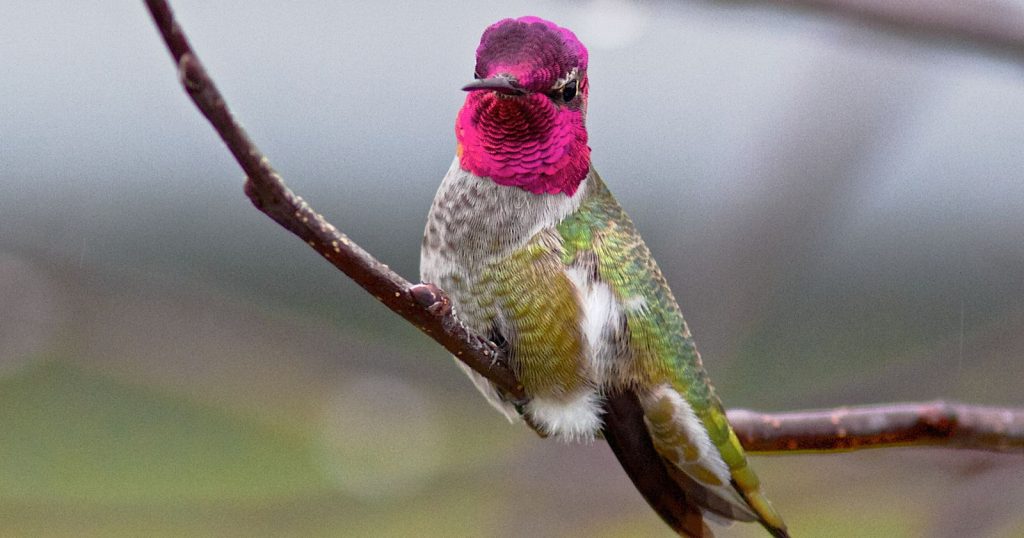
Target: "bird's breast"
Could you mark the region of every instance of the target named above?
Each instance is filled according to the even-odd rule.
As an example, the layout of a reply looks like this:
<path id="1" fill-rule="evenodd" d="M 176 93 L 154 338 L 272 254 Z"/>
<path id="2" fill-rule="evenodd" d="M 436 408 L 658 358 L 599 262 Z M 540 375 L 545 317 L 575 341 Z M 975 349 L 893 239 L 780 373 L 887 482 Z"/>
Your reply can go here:
<path id="1" fill-rule="evenodd" d="M 462 169 L 457 157 L 441 183 L 427 219 L 421 258 L 421 278 L 434 277 L 437 271 L 450 270 L 470 271 L 497 260 L 506 258 L 522 247 L 540 231 L 555 226 L 568 215 L 577 210 L 584 194 L 586 181 L 573 196 L 562 194 L 535 194 L 517 187 L 501 185 Z"/>

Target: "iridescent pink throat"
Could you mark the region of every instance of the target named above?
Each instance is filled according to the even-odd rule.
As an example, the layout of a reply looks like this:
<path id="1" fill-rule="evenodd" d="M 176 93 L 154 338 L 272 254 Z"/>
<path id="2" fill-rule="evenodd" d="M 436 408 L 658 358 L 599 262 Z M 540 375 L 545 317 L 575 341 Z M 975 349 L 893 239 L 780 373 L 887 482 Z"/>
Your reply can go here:
<path id="1" fill-rule="evenodd" d="M 587 144 L 587 135 L 581 110 L 556 106 L 548 96 L 536 93 L 513 97 L 503 96 L 491 91 L 474 91 L 469 93 L 456 121 L 456 135 L 459 145 L 460 167 L 478 176 L 486 177 L 501 185 L 515 186 L 537 194 L 574 194 L 588 172 L 590 163 L 590 149 Z"/>

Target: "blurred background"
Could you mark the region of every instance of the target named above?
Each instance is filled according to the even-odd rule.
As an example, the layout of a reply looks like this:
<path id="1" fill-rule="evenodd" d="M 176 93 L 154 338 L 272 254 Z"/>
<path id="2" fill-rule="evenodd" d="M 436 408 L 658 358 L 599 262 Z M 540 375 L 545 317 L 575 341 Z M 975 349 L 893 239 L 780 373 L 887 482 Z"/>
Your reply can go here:
<path id="1" fill-rule="evenodd" d="M 534 13 L 573 29 L 591 50 L 589 120 L 594 163 L 644 234 L 679 298 L 726 405 L 777 410 L 941 398 L 996 405 L 1024 406 L 1024 74 L 1021 51 L 872 26 L 810 10 L 789 10 L 755 2 L 474 2 L 471 7 L 429 2 L 368 3 L 178 0 L 172 4 L 197 50 L 242 122 L 296 191 L 355 240 L 410 279 L 416 278 L 423 217 L 454 152 L 453 124 L 481 30 L 500 18 Z M 5 1 L 0 43 L 0 536 L 668 536 L 603 444 L 568 446 L 538 439 L 524 427 L 509 425 L 482 401 L 440 347 L 399 319 L 250 205 L 242 193 L 242 172 L 181 90 L 166 50 L 141 2 Z M 1024 461 L 1021 457 L 932 449 L 892 449 L 843 454 L 756 456 L 754 464 L 796 536 L 1024 536 Z M 719 532 L 724 537 L 764 536 L 757 527 L 742 524 Z M 991 0 L 984 5 L 1020 17 L 1021 1 Z"/>

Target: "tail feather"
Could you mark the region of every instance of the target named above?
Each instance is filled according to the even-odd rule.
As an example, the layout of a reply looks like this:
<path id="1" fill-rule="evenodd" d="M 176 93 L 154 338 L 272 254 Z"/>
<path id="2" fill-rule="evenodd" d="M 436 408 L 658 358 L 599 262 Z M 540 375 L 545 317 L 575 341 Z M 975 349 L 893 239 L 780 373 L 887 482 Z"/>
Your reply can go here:
<path id="1" fill-rule="evenodd" d="M 644 409 L 636 392 L 628 390 L 606 396 L 604 404 L 604 421 L 603 434 L 626 473 L 651 507 L 678 535 L 696 538 L 713 538 L 714 534 L 705 522 L 705 517 L 716 520 L 759 521 L 774 538 L 790 538 L 785 527 L 774 525 L 751 512 L 739 509 L 735 503 L 719 497 L 715 490 L 703 486 L 663 457 L 656 449 L 644 418 Z"/>
<path id="2" fill-rule="evenodd" d="M 627 474 L 648 503 L 668 525 L 680 535 L 695 538 L 713 538 L 713 533 L 704 521 L 701 509 L 670 475 L 663 460 L 654 448 L 643 420 L 643 410 L 635 393 L 626 391 L 607 396 L 604 406 L 604 421 L 603 434 Z"/>
<path id="3" fill-rule="evenodd" d="M 726 525 L 736 521 L 750 522 L 757 521 L 757 516 L 748 510 L 742 510 L 733 503 L 719 496 L 682 471 L 670 462 L 662 458 L 669 475 L 696 504 L 711 513 L 718 516 L 721 524 Z"/>
<path id="4" fill-rule="evenodd" d="M 777 524 L 775 521 L 762 517 L 758 520 L 766 530 L 775 538 L 790 538 L 787 528 L 779 521 Z M 748 496 L 748 502 L 765 503 L 769 502 L 758 492 L 756 499 L 752 499 Z M 774 510 L 768 504 L 768 507 L 760 509 L 759 513 L 765 513 L 769 511 L 774 514 Z M 738 490 L 740 489 L 734 482 L 733 486 Z"/>
<path id="5" fill-rule="evenodd" d="M 781 518 L 761 492 L 759 481 L 744 456 L 742 447 L 726 421 L 725 413 L 713 398 L 702 411 L 708 415 L 701 419 L 693 406 L 674 385 L 664 384 L 637 394 L 644 413 L 643 418 L 656 451 L 661 455 L 669 469 L 669 473 L 689 495 L 691 500 L 705 510 L 705 516 L 717 516 L 740 521 L 759 521 L 770 533 L 785 536 L 785 526 Z"/>

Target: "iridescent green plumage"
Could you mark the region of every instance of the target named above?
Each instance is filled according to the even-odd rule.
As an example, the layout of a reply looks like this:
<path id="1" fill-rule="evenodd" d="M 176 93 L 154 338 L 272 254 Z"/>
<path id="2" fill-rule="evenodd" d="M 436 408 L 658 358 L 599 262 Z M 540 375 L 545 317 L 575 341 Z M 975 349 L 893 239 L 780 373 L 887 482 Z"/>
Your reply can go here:
<path id="1" fill-rule="evenodd" d="M 674 297 L 654 259 L 630 219 L 592 169 L 572 206 L 537 208 L 538 226 L 509 227 L 532 209 L 528 199 L 520 199 L 522 190 L 491 184 L 458 170 L 446 178 L 431 214 L 424 253 L 424 277 L 448 288 L 462 317 L 477 330 L 505 343 L 510 363 L 534 403 L 545 402 L 545 408 L 510 409 L 480 377 L 475 380 L 509 416 L 522 413 L 539 432 L 572 438 L 592 436 L 601 423 L 598 415 L 582 420 L 576 407 L 596 406 L 600 395 L 628 391 L 637 394 L 652 443 L 682 487 L 705 509 L 730 519 L 761 520 L 768 528 L 783 529 L 782 521 L 760 493 L 758 480 L 749 466 L 704 369 L 692 337 Z M 469 188 L 474 196 L 447 196 L 445 188 L 452 180 L 453 192 Z M 454 244 L 481 248 L 430 250 L 430 245 Z M 558 418 L 551 408 L 568 408 L 567 419 Z M 500 241 L 485 240 L 488 235 L 505 233 Z M 435 256 L 446 256 L 447 261 L 426 261 Z M 606 301 L 593 301 L 606 292 Z"/>
<path id="2" fill-rule="evenodd" d="M 697 414 L 719 434 L 711 437 L 728 437 L 712 417 L 724 413 L 703 368 L 691 335 L 675 299 L 656 262 L 628 216 L 594 172 L 585 198 L 579 209 L 559 224 L 558 229 L 563 239 L 563 262 L 569 266 L 584 252 L 596 253 L 599 279 L 609 284 L 621 304 L 635 303 L 636 307 L 624 309 L 630 336 L 629 342 L 632 352 L 631 363 L 623 378 L 615 381 L 622 386 L 643 387 L 666 382 L 671 383 L 694 407 L 703 410 Z"/>
<path id="3" fill-rule="evenodd" d="M 626 359 L 630 362 L 610 389 L 651 387 L 667 382 L 684 398 L 700 420 L 729 470 L 736 488 L 758 516 L 772 526 L 783 528 L 782 520 L 759 491 L 759 481 L 748 465 L 743 449 L 730 427 L 723 407 L 708 378 L 690 332 L 670 288 L 646 245 L 636 230 L 631 220 L 596 174 L 592 173 L 586 195 L 579 209 L 560 223 L 558 229 L 563 239 L 562 260 L 570 266 L 582 255 L 593 251 L 598 262 L 598 277 L 609 284 L 621 304 L 636 306 L 624 309 L 631 353 Z M 647 418 L 649 425 L 657 418 L 649 411 Z M 661 451 L 659 440 L 655 438 L 655 446 Z M 657 428 L 651 427 L 653 435 L 657 435 Z M 696 471 L 706 478 L 709 474 Z"/>
<path id="4" fill-rule="evenodd" d="M 478 50 L 474 81 L 464 87 L 469 93 L 456 121 L 457 156 L 439 188 L 428 217 L 421 254 L 421 279 L 447 290 L 458 318 L 502 347 L 528 398 L 511 403 L 488 380 L 463 367 L 490 402 L 512 420 L 522 417 L 539 433 L 563 439 L 593 439 L 602 433 L 637 488 L 667 524 L 683 536 L 711 537 L 704 517 L 760 522 L 777 538 L 788 536 L 780 519 L 765 500 L 705 372 L 684 319 L 663 276 L 633 224 L 590 165 L 585 122 L 589 90 L 586 49 L 570 31 L 536 17 L 502 20 L 485 30 Z"/>
<path id="5" fill-rule="evenodd" d="M 514 370 L 526 389 L 535 394 L 562 394 L 573 391 L 586 381 L 581 367 L 584 362 L 585 347 L 578 320 L 582 315 L 573 284 L 565 273 L 558 251 L 560 240 L 552 230 L 545 230 L 532 237 L 527 244 L 503 259 L 493 261 L 487 265 L 477 286 L 477 296 L 496 303 L 491 309 L 492 325 L 499 314 L 512 329 L 503 331 L 502 337 L 507 339 L 507 350 Z"/>

